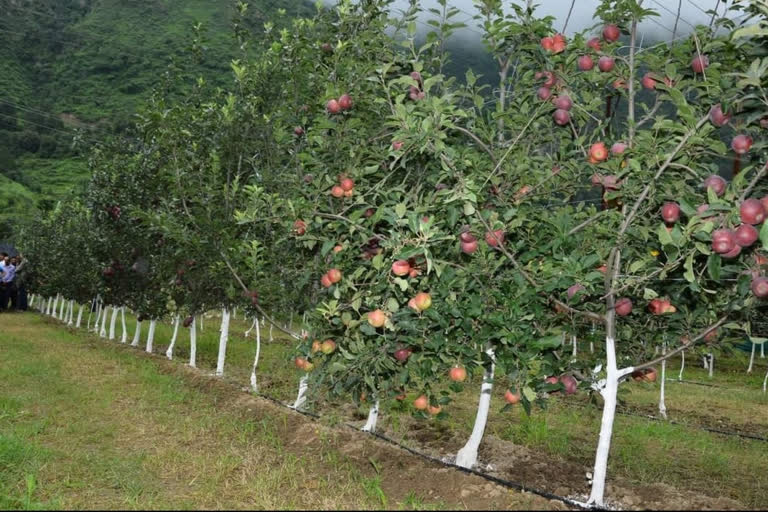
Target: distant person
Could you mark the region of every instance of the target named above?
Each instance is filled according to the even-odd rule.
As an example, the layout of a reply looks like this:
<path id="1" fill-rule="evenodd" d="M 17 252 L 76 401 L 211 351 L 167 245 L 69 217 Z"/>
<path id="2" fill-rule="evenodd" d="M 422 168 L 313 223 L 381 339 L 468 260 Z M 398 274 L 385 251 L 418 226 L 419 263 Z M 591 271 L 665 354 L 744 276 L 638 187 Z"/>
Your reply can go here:
<path id="1" fill-rule="evenodd" d="M 16 270 L 16 280 L 15 287 L 16 285 L 17 302 L 16 306 L 19 311 L 27 311 L 28 307 L 28 300 L 26 287 L 27 261 L 20 253 L 17 257 Z"/>
<path id="2" fill-rule="evenodd" d="M 2 268 L 3 272 L 0 278 L 0 311 L 4 311 L 7 310 L 9 301 L 13 292 L 15 298 L 15 287 L 14 283 L 15 277 L 15 266 L 6 253 L 3 253 L 3 258 L 4 264 Z M 14 297 L 14 306 L 16 301 Z"/>

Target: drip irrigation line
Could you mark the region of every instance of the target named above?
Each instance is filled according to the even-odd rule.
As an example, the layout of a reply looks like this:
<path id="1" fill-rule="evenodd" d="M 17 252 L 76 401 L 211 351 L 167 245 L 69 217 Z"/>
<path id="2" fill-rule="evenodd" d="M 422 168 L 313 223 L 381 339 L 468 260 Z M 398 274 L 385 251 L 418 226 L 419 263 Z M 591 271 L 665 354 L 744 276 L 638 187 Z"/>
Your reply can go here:
<path id="1" fill-rule="evenodd" d="M 677 382 L 687 384 L 702 386 L 714 388 L 725 389 L 730 389 L 726 387 L 718 385 L 686 380 L 680 380 L 672 378 L 668 378 L 666 382 Z"/>

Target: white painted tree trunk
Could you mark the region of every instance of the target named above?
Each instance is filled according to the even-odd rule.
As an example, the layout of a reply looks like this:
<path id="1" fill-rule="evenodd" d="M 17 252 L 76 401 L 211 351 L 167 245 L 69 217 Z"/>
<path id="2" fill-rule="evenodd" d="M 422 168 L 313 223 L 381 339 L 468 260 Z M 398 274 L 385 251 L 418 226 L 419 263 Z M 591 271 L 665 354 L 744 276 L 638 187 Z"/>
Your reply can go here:
<path id="1" fill-rule="evenodd" d="M 661 366 L 661 379 L 660 390 L 659 411 L 660 415 L 665 419 L 667 419 L 667 411 L 665 403 L 665 393 L 666 371 L 666 359 L 663 359 Z M 663 343 L 662 350 L 662 355 L 666 356 L 666 342 Z"/>
<path id="2" fill-rule="evenodd" d="M 262 317 L 261 322 L 261 326 L 264 327 L 265 325 L 265 321 L 264 317 Z"/>
<path id="3" fill-rule="evenodd" d="M 271 323 L 270 326 L 269 335 L 269 339 L 271 343 L 273 340 L 273 333 L 272 335 L 274 324 Z M 263 324 L 263 318 L 262 320 L 262 326 Z"/>
<path id="4" fill-rule="evenodd" d="M 713 377 L 714 363 L 714 354 L 710 352 L 709 357 L 709 373 L 708 375 L 710 379 Z"/>
<path id="5" fill-rule="evenodd" d="M 68 306 L 67 315 L 67 325 L 72 327 L 73 323 L 74 301 L 70 299 Z"/>
<path id="6" fill-rule="evenodd" d="M 766 391 L 768 383 L 768 371 L 764 379 L 763 386 L 763 392 L 766 393 Z"/>
<path id="7" fill-rule="evenodd" d="M 489 348 L 485 350 L 490 360 L 485 369 L 474 427 L 470 437 L 464 447 L 459 450 L 456 459 L 456 465 L 466 468 L 471 468 L 476 464 L 478 451 L 481 442 L 483 437 L 487 421 L 491 398 L 495 368 L 494 360 L 495 356 L 493 348 Z"/>
<path id="8" fill-rule="evenodd" d="M 83 317 L 84 304 L 80 304 L 78 313 L 75 325 L 76 329 L 81 327 L 82 315 Z"/>
<path id="9" fill-rule="evenodd" d="M 751 353 L 747 370 L 747 373 L 752 373 L 753 367 L 754 359 L 756 348 L 756 344 L 752 343 Z"/>
<path id="10" fill-rule="evenodd" d="M 65 314 L 65 310 L 67 302 L 64 296 L 62 296 L 61 299 L 59 318 L 60 321 L 66 321 Z"/>
<path id="11" fill-rule="evenodd" d="M 298 394 L 294 404 L 290 407 L 294 409 L 299 409 L 303 406 L 306 401 L 306 394 L 308 387 L 308 375 L 303 375 L 300 380 Z"/>
<path id="12" fill-rule="evenodd" d="M 572 357 L 575 358 L 577 357 L 577 338 L 575 334 L 573 334 L 571 338 L 572 346 Z"/>
<path id="13" fill-rule="evenodd" d="M 92 302 L 89 308 L 88 314 L 87 325 L 86 329 L 89 331 L 90 331 L 90 326 L 92 314 L 93 302 Z"/>
<path id="14" fill-rule="evenodd" d="M 709 360 L 707 355 L 704 355 L 703 358 L 703 368 L 708 370 L 709 368 Z"/>
<path id="15" fill-rule="evenodd" d="M 233 311 L 232 318 L 236 320 L 237 316 L 237 308 L 234 308 Z"/>
<path id="16" fill-rule="evenodd" d="M 193 317 L 193 320 L 190 326 L 190 360 L 189 365 L 192 367 L 196 367 L 196 323 Z"/>
<path id="17" fill-rule="evenodd" d="M 377 399 L 369 410 L 369 412 L 366 424 L 361 428 L 361 431 L 366 432 L 375 432 L 379 413 L 379 407 L 380 403 L 378 399 Z"/>
<path id="18" fill-rule="evenodd" d="M 681 366 L 680 371 L 678 377 L 678 381 L 682 381 L 684 368 L 685 368 L 685 351 L 684 349 L 681 353 Z"/>
<path id="19" fill-rule="evenodd" d="M 149 326 L 146 347 L 146 353 L 153 353 L 153 344 L 156 326 L 156 320 L 151 318 Z"/>
<path id="20" fill-rule="evenodd" d="M 125 305 L 120 308 L 121 313 L 122 333 L 120 342 L 123 344 L 127 343 L 127 338 L 128 334 L 125 317 Z"/>
<path id="21" fill-rule="evenodd" d="M 203 332 L 203 322 L 204 314 L 201 314 L 199 318 L 200 318 L 200 331 Z"/>
<path id="22" fill-rule="evenodd" d="M 254 322 L 256 330 L 256 352 L 251 374 L 250 378 L 251 388 L 254 393 L 258 392 L 257 376 L 256 371 L 258 364 L 260 353 L 260 330 L 258 318 L 254 316 Z"/>
<path id="23" fill-rule="evenodd" d="M 220 331 L 219 348 L 217 362 L 216 375 L 221 377 L 224 373 L 224 369 L 226 354 L 226 350 L 228 338 L 230 318 L 230 314 L 229 310 L 225 308 L 222 312 Z"/>
<path id="24" fill-rule="evenodd" d="M 58 292 L 54 298 L 52 308 L 51 315 L 55 320 L 57 317 L 57 308 L 59 297 L 59 296 Z"/>
<path id="25" fill-rule="evenodd" d="M 99 331 L 99 336 L 103 338 L 106 338 L 107 334 L 106 325 L 109 309 L 110 306 L 105 306 L 102 315 L 101 325 Z"/>
<path id="26" fill-rule="evenodd" d="M 166 356 L 169 360 L 173 360 L 173 351 L 177 338 L 179 328 L 180 320 L 180 316 L 177 314 L 174 321 L 174 328 L 170 345 L 169 346 L 166 351 Z"/>
<path id="27" fill-rule="evenodd" d="M 765 358 L 765 342 L 764 342 L 760 344 L 761 350 L 760 356 L 761 358 Z"/>
<path id="28" fill-rule="evenodd" d="M 50 315 L 51 313 L 51 305 L 53 300 L 52 297 L 49 297 L 47 303 L 45 315 Z"/>
<path id="29" fill-rule="evenodd" d="M 119 308 L 113 307 L 110 321 L 109 334 L 109 340 L 114 340 L 116 336 L 116 324 L 119 312 Z"/>
<path id="30" fill-rule="evenodd" d="M 136 323 L 136 327 L 133 339 L 131 345 L 133 347 L 138 347 L 140 342 L 141 332 L 141 324 L 142 322 L 137 319 Z"/>

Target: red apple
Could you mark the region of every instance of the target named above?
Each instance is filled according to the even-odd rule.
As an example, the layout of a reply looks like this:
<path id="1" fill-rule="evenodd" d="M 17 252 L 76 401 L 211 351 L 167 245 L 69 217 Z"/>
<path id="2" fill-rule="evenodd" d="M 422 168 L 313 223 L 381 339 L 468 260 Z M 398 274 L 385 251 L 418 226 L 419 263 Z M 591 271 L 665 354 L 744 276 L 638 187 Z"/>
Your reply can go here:
<path id="1" fill-rule="evenodd" d="M 459 236 L 461 242 L 467 243 L 476 241 L 476 237 L 474 237 L 470 231 L 463 231 Z"/>
<path id="2" fill-rule="evenodd" d="M 308 363 L 306 359 L 301 357 L 295 357 L 294 362 L 295 366 L 299 369 L 305 369 L 305 368 L 307 364 Z"/>
<path id="3" fill-rule="evenodd" d="M 633 306 L 632 301 L 628 298 L 624 297 L 619 299 L 615 302 L 615 311 L 618 316 L 625 316 L 629 315 L 632 311 Z"/>
<path id="4" fill-rule="evenodd" d="M 330 278 L 327 273 L 322 276 L 321 281 L 321 285 L 326 288 L 330 287 L 333 283 L 331 282 Z"/>
<path id="5" fill-rule="evenodd" d="M 402 148 L 403 144 L 403 142 L 399 141 L 393 141 L 392 146 L 393 150 L 398 151 Z"/>
<path id="6" fill-rule="evenodd" d="M 593 144 L 590 148 L 589 153 L 590 158 L 597 162 L 605 161 L 608 157 L 608 150 L 603 142 L 598 142 Z"/>
<path id="7" fill-rule="evenodd" d="M 768 214 L 768 195 L 767 195 L 760 199 L 761 204 L 762 203 L 764 209 Z"/>
<path id="8" fill-rule="evenodd" d="M 331 44 L 326 42 L 327 43 L 322 43 L 321 46 L 322 51 L 326 52 L 327 53 L 331 53 L 333 50 L 333 48 Z"/>
<path id="9" fill-rule="evenodd" d="M 561 109 L 557 109 L 553 114 L 553 118 L 556 124 L 560 126 L 566 126 L 570 121 L 570 113 L 566 110 Z"/>
<path id="10" fill-rule="evenodd" d="M 434 406 L 430 405 L 427 410 L 430 415 L 434 416 L 438 415 L 441 411 L 441 407 L 439 406 Z"/>
<path id="11" fill-rule="evenodd" d="M 410 273 L 411 268 L 409 263 L 405 260 L 398 260 L 393 263 L 391 268 L 393 273 L 398 276 L 404 276 Z"/>
<path id="12" fill-rule="evenodd" d="M 712 188 L 717 196 L 722 196 L 725 192 L 726 187 L 727 183 L 723 178 L 717 175 L 710 175 L 704 182 L 704 188 Z"/>
<path id="13" fill-rule="evenodd" d="M 669 224 L 672 224 L 678 221 L 680 217 L 680 207 L 677 203 L 671 202 L 666 202 L 662 207 L 661 211 L 661 215 L 664 221 Z"/>
<path id="14" fill-rule="evenodd" d="M 406 348 L 402 349 L 399 349 L 394 352 L 394 358 L 400 362 L 404 362 L 408 359 L 412 352 L 410 349 Z"/>
<path id="15" fill-rule="evenodd" d="M 749 150 L 753 143 L 753 139 L 747 135 L 741 134 L 734 137 L 731 144 L 732 149 L 739 155 L 746 154 Z"/>
<path id="16" fill-rule="evenodd" d="M 327 275 L 328 275 L 330 281 L 334 284 L 339 282 L 342 278 L 342 274 L 340 270 L 335 268 L 333 268 L 328 271 Z"/>
<path id="17" fill-rule="evenodd" d="M 553 51 L 554 45 L 554 41 L 552 37 L 545 37 L 541 39 L 540 43 L 542 48 L 547 51 Z"/>
<path id="18" fill-rule="evenodd" d="M 559 380 L 562 385 L 564 386 L 566 395 L 570 395 L 575 394 L 578 388 L 578 382 L 573 376 L 569 375 L 562 375 Z"/>
<path id="19" fill-rule="evenodd" d="M 707 68 L 709 64 L 709 58 L 705 55 L 697 55 L 692 59 L 691 63 L 691 67 L 694 73 L 702 73 Z"/>
<path id="20" fill-rule="evenodd" d="M 465 253 L 466 254 L 470 254 L 475 253 L 478 247 L 478 243 L 475 239 L 475 241 L 469 242 L 461 242 L 460 245 L 461 251 Z"/>
<path id="21" fill-rule="evenodd" d="M 334 99 L 332 99 L 327 102 L 326 106 L 326 110 L 331 114 L 337 114 L 341 112 L 341 107 L 338 101 Z"/>
<path id="22" fill-rule="evenodd" d="M 504 231 L 500 229 L 492 232 L 486 232 L 485 239 L 488 245 L 492 247 L 498 247 L 500 243 L 504 243 Z"/>
<path id="23" fill-rule="evenodd" d="M 615 66 L 615 59 L 611 57 L 607 56 L 602 56 L 598 61 L 598 68 L 603 72 L 609 72 L 613 70 Z"/>
<path id="24" fill-rule="evenodd" d="M 567 296 L 570 301 L 577 293 L 585 291 L 585 287 L 581 284 L 580 283 L 576 283 L 568 288 L 567 291 Z"/>
<path id="25" fill-rule="evenodd" d="M 449 370 L 449 378 L 453 381 L 458 382 L 462 382 L 466 380 L 467 374 L 466 370 L 460 366 L 455 366 Z"/>
<path id="26" fill-rule="evenodd" d="M 591 56 L 587 55 L 582 55 L 584 56 L 579 57 L 577 62 L 579 71 L 591 71 L 594 67 L 594 62 Z"/>
<path id="27" fill-rule="evenodd" d="M 336 198 L 340 198 L 344 196 L 345 190 L 340 186 L 337 185 L 332 187 L 331 191 L 331 195 Z"/>
<path id="28" fill-rule="evenodd" d="M 716 253 L 723 254 L 729 253 L 731 251 L 736 247 L 736 243 L 733 232 L 727 229 L 717 229 L 712 234 L 712 248 Z"/>
<path id="29" fill-rule="evenodd" d="M 342 189 L 346 192 L 350 191 L 354 189 L 354 181 L 349 178 L 345 178 L 340 181 L 340 185 Z"/>
<path id="30" fill-rule="evenodd" d="M 751 225 L 747 224 L 742 224 L 734 231 L 734 237 L 737 244 L 742 247 L 750 247 L 756 242 L 759 237 L 759 233 L 756 228 Z"/>
<path id="31" fill-rule="evenodd" d="M 550 384 L 556 384 L 559 382 L 558 378 L 554 376 L 550 376 L 545 379 L 545 383 Z"/>
<path id="32" fill-rule="evenodd" d="M 306 224 L 303 220 L 299 219 L 294 222 L 294 223 L 293 227 L 296 234 L 300 236 L 304 235 L 306 231 Z"/>
<path id="33" fill-rule="evenodd" d="M 710 120 L 712 124 L 718 127 L 722 127 L 730 121 L 731 116 L 726 114 L 722 111 L 721 104 L 718 103 L 711 108 L 710 115 Z"/>
<path id="34" fill-rule="evenodd" d="M 560 53 L 565 50 L 567 45 L 565 36 L 560 33 L 553 35 L 553 45 L 552 50 L 554 54 Z"/>
<path id="35" fill-rule="evenodd" d="M 658 315 L 667 314 L 677 312 L 676 307 L 671 304 L 668 300 L 662 299 L 652 299 L 649 304 L 649 309 L 653 315 Z"/>
<path id="36" fill-rule="evenodd" d="M 418 72 L 416 71 L 412 71 L 409 76 L 416 81 L 420 83 L 421 83 L 422 79 L 422 75 Z"/>
<path id="37" fill-rule="evenodd" d="M 294 128 L 294 134 L 297 136 L 301 136 L 304 134 L 304 130 L 302 127 L 298 126 Z"/>
<path id="38" fill-rule="evenodd" d="M 617 142 L 612 145 L 611 149 L 611 153 L 614 155 L 619 155 L 623 154 L 626 150 L 628 146 L 624 143 L 622 142 Z"/>
<path id="39" fill-rule="evenodd" d="M 336 253 L 337 253 L 343 250 L 343 246 L 341 245 L 337 245 L 333 248 L 333 252 Z"/>
<path id="40" fill-rule="evenodd" d="M 550 98 L 551 94 L 551 92 L 550 88 L 542 86 L 537 91 L 537 97 L 543 101 L 545 101 Z"/>
<path id="41" fill-rule="evenodd" d="M 612 84 L 614 88 L 616 90 L 624 88 L 624 89 L 628 89 L 628 86 L 625 79 L 621 78 L 617 78 L 619 79 L 614 80 Z"/>
<path id="42" fill-rule="evenodd" d="M 753 279 L 751 285 L 751 289 L 753 294 L 757 297 L 763 299 L 768 298 L 768 278 L 763 276 Z"/>
<path id="43" fill-rule="evenodd" d="M 505 401 L 510 404 L 514 405 L 520 402 L 522 397 L 521 398 L 521 393 L 518 391 L 514 393 L 510 390 L 509 389 L 505 391 L 504 397 Z"/>
<path id="44" fill-rule="evenodd" d="M 334 352 L 336 347 L 336 343 L 332 340 L 326 340 L 321 344 L 320 349 L 324 354 L 328 355 Z"/>
<path id="45" fill-rule="evenodd" d="M 428 398 L 424 395 L 422 395 L 413 401 L 413 407 L 419 410 L 425 410 L 429 406 L 429 402 Z"/>
<path id="46" fill-rule="evenodd" d="M 573 104 L 572 100 L 567 94 L 562 94 L 556 97 L 554 101 L 555 108 L 568 111 L 572 108 Z"/>
<path id="47" fill-rule="evenodd" d="M 430 308 L 432 304 L 432 300 L 429 294 L 424 292 L 420 292 L 415 296 L 413 297 L 414 303 L 420 312 L 426 310 Z"/>
<path id="48" fill-rule="evenodd" d="M 617 41 L 620 37 L 620 29 L 615 25 L 611 24 L 604 27 L 602 34 L 604 39 L 609 42 L 613 42 Z"/>
<path id="49" fill-rule="evenodd" d="M 414 278 L 418 277 L 421 273 L 420 269 L 416 268 L 411 268 L 409 272 L 409 276 L 410 278 Z"/>
<path id="50" fill-rule="evenodd" d="M 383 327 L 387 320 L 387 317 L 385 313 L 379 309 L 377 309 L 368 313 L 367 318 L 369 324 L 376 328 Z"/>
<path id="51" fill-rule="evenodd" d="M 654 90 L 656 86 L 656 81 L 651 74 L 652 73 L 646 73 L 641 80 L 641 83 L 644 88 L 650 90 Z"/>
<path id="52" fill-rule="evenodd" d="M 587 46 L 596 52 L 600 52 L 601 50 L 601 44 L 599 38 L 595 37 L 593 37 L 587 41 Z"/>
<path id="53" fill-rule="evenodd" d="M 321 350 L 322 343 L 318 340 L 314 340 L 312 343 L 311 348 L 311 352 L 314 353 L 320 352 Z"/>
<path id="54" fill-rule="evenodd" d="M 756 199 L 750 198 L 743 202 L 740 207 L 740 216 L 743 223 L 754 225 L 761 224 L 766 218 L 766 211 L 761 201 Z"/>
<path id="55" fill-rule="evenodd" d="M 342 110 L 349 110 L 352 106 L 352 101 L 351 97 L 347 94 L 343 94 L 338 100 L 338 103 Z"/>

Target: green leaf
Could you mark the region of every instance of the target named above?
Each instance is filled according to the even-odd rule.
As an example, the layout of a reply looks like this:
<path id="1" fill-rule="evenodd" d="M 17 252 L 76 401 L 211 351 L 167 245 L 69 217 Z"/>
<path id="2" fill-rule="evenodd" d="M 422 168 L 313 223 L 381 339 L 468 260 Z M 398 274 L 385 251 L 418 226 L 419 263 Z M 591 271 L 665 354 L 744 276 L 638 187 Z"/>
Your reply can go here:
<path id="1" fill-rule="evenodd" d="M 667 231 L 666 227 L 662 222 L 657 230 L 658 239 L 662 246 L 674 245 L 673 240 L 670 233 Z"/>
<path id="2" fill-rule="evenodd" d="M 395 207 L 395 211 L 396 215 L 400 218 L 404 217 L 405 214 L 407 210 L 407 207 L 405 203 L 398 203 Z"/>
<path id="3" fill-rule="evenodd" d="M 371 261 L 373 266 L 376 270 L 380 270 L 383 266 L 383 261 L 384 257 L 382 253 L 378 253 Z"/>
<path id="4" fill-rule="evenodd" d="M 695 276 L 693 270 L 693 253 L 690 253 L 686 259 L 684 265 L 685 271 L 684 275 L 685 279 L 689 282 L 694 282 Z"/>
<path id="5" fill-rule="evenodd" d="M 464 213 L 466 216 L 470 216 L 474 214 L 476 210 L 474 206 L 470 203 L 465 201 L 464 205 L 463 210 L 464 208 Z"/>
<path id="6" fill-rule="evenodd" d="M 768 222 L 764 222 L 759 235 L 761 241 L 763 245 L 763 249 L 768 251 Z"/>
<path id="7" fill-rule="evenodd" d="M 409 285 L 408 281 L 404 279 L 397 277 L 395 279 L 394 277 L 394 282 L 400 287 L 401 291 L 405 292 L 408 289 Z"/>
<path id="8" fill-rule="evenodd" d="M 562 334 L 558 334 L 550 336 L 534 340 L 530 343 L 531 346 L 540 350 L 554 349 L 562 345 L 563 338 Z"/>
<path id="9" fill-rule="evenodd" d="M 707 270 L 710 277 L 714 280 L 719 280 L 721 275 L 721 256 L 715 253 L 709 254 L 707 265 Z"/>
<path id="10" fill-rule="evenodd" d="M 644 288 L 643 297 L 646 300 L 650 300 L 654 299 L 658 297 L 658 293 L 653 290 L 648 288 Z"/>
<path id="11" fill-rule="evenodd" d="M 395 298 L 391 297 L 390 297 L 387 302 L 387 310 L 392 312 L 394 313 L 400 310 L 400 306 L 398 302 Z"/>
<path id="12" fill-rule="evenodd" d="M 536 392 L 531 387 L 527 386 L 525 386 L 522 391 L 522 395 L 530 402 L 533 402 L 536 398 Z"/>

